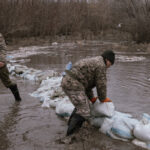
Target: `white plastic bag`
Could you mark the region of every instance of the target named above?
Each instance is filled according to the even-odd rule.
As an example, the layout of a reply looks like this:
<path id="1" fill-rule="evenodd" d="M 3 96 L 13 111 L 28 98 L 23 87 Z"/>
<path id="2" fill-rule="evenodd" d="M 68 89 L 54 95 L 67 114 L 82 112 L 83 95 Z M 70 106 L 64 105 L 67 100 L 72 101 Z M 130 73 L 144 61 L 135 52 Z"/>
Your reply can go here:
<path id="1" fill-rule="evenodd" d="M 98 117 L 96 118 L 90 118 L 90 121 L 91 125 L 92 125 L 99 128 L 101 127 L 104 121 L 105 117 Z"/>
<path id="2" fill-rule="evenodd" d="M 73 111 L 74 109 L 74 105 L 68 100 L 64 100 L 62 101 L 56 105 L 56 114 L 62 117 L 69 117 Z"/>
<path id="3" fill-rule="evenodd" d="M 105 118 L 103 123 L 100 129 L 98 130 L 101 132 L 105 134 L 106 134 L 111 131 L 111 130 L 113 123 L 113 119 L 111 118 Z"/>
<path id="4" fill-rule="evenodd" d="M 150 116 L 147 114 L 145 113 L 144 112 L 143 117 L 140 123 L 136 125 L 133 132 L 134 136 L 138 139 L 146 142 L 150 142 Z"/>
<path id="5" fill-rule="evenodd" d="M 91 114 L 92 116 L 99 117 L 105 116 L 108 117 L 112 117 L 114 115 L 115 107 L 113 103 L 111 102 L 105 102 L 101 103 L 99 100 L 95 100 L 97 101 L 93 104 L 90 104 Z"/>
<path id="6" fill-rule="evenodd" d="M 125 117 L 127 118 L 118 118 L 114 119 L 114 120 L 111 130 L 113 134 L 121 138 L 126 139 L 132 139 L 134 138 L 133 134 L 133 130 L 136 124 L 137 123 L 139 122 L 135 119 L 129 118 Z"/>
<path id="7" fill-rule="evenodd" d="M 141 123 L 137 124 L 139 125 L 135 125 L 137 126 L 135 127 L 133 132 L 135 137 L 140 140 L 147 142 L 150 142 L 150 124 L 147 124 L 145 125 Z"/>

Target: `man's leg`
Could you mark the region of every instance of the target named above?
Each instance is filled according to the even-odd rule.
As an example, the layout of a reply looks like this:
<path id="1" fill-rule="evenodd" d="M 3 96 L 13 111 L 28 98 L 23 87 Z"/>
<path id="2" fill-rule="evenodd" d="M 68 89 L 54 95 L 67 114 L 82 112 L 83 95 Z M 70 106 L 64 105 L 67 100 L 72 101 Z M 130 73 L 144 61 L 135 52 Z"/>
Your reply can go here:
<path id="1" fill-rule="evenodd" d="M 80 129 L 84 121 L 89 118 L 90 114 L 89 116 L 89 105 L 88 101 L 89 101 L 84 91 L 72 91 L 68 90 L 70 91 L 66 91 L 66 93 L 69 97 L 72 103 L 74 104 L 75 108 L 68 122 L 68 125 L 67 136 L 72 134 L 76 131 Z"/>
<path id="2" fill-rule="evenodd" d="M 0 69 L 0 79 L 1 79 L 3 84 L 4 84 L 5 87 L 9 88 L 14 96 L 16 101 L 21 101 L 21 99 L 18 88 L 17 89 L 17 84 L 13 83 L 12 82 L 9 77 L 9 72 L 7 66 L 6 66 Z"/>
<path id="3" fill-rule="evenodd" d="M 9 87 L 14 96 L 16 101 L 21 101 L 21 99 L 17 85 L 18 84 L 13 84 Z"/>
<path id="4" fill-rule="evenodd" d="M 89 104 L 89 100 L 85 92 L 85 89 L 83 85 L 78 81 L 71 77 L 67 75 L 62 79 L 61 85 L 63 89 L 63 90 L 70 99 L 71 101 L 74 105 L 76 110 L 74 111 L 73 112 L 68 122 L 68 126 L 67 135 L 70 135 L 80 128 L 85 120 L 88 118 L 89 118 L 90 114 Z"/>

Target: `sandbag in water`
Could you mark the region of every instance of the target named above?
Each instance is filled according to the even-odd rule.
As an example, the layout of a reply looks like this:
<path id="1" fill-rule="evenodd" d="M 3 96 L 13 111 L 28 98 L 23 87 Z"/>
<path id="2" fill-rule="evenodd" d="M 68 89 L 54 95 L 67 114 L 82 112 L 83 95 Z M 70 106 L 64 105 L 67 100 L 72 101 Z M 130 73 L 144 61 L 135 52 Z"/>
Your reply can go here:
<path id="1" fill-rule="evenodd" d="M 102 116 L 112 117 L 113 116 L 115 111 L 115 107 L 113 103 L 111 102 L 106 102 L 102 103 L 98 100 L 95 100 L 97 101 L 93 104 L 90 104 L 91 115 L 97 117 L 104 117 Z"/>
<path id="2" fill-rule="evenodd" d="M 138 139 L 143 141 L 148 142 L 150 143 L 150 116 L 148 114 L 144 113 L 143 116 L 142 120 L 139 122 L 140 123 L 136 125 L 133 132 L 135 137 Z"/>
<path id="3" fill-rule="evenodd" d="M 62 117 L 69 117 L 73 111 L 75 107 L 74 106 L 69 100 L 66 100 L 62 101 L 56 105 L 56 114 Z"/>

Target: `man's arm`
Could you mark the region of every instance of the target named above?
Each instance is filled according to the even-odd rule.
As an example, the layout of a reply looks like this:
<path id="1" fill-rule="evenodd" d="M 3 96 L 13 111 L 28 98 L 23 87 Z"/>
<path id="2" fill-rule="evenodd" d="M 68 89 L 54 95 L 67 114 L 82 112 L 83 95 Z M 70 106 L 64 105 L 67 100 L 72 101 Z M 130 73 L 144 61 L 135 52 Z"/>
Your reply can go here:
<path id="1" fill-rule="evenodd" d="M 96 79 L 95 77 L 96 82 L 96 86 L 97 92 L 98 97 L 101 102 L 105 100 L 107 95 L 107 85 L 106 87 L 107 83 L 106 72 L 106 68 L 104 67 L 98 67 L 96 71 L 96 77 L 95 75 Z"/>
<path id="2" fill-rule="evenodd" d="M 94 97 L 94 95 L 92 89 L 88 90 L 86 90 L 86 94 L 90 100 Z"/>

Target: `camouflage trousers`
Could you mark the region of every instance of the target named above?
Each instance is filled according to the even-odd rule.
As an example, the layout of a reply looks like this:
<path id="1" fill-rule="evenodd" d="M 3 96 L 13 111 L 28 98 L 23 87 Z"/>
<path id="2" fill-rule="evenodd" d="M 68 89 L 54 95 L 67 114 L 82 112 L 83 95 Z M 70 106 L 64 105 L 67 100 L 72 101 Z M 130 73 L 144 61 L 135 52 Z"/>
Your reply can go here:
<path id="1" fill-rule="evenodd" d="M 5 67 L 0 68 L 0 78 L 5 87 L 9 88 L 10 86 L 15 84 L 14 82 L 13 84 L 9 77 L 9 72 L 7 66 L 3 66 Z"/>
<path id="2" fill-rule="evenodd" d="M 80 114 L 82 116 L 87 119 L 90 117 L 90 113 L 89 102 L 90 101 L 86 94 L 84 86 L 78 81 L 67 75 L 63 77 L 61 84 L 63 90 L 68 97 L 69 97 L 71 101 L 74 105 L 77 110 L 76 113 Z"/>

